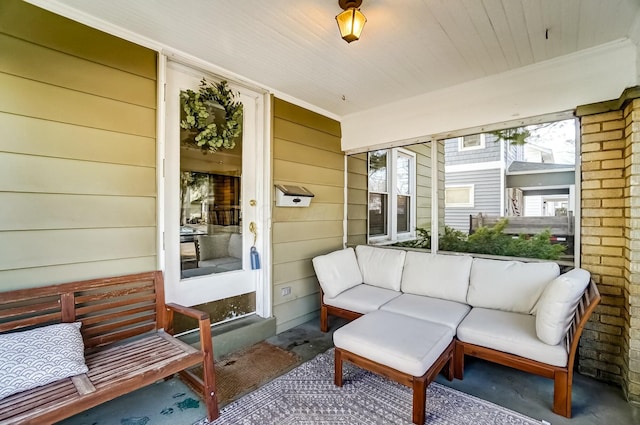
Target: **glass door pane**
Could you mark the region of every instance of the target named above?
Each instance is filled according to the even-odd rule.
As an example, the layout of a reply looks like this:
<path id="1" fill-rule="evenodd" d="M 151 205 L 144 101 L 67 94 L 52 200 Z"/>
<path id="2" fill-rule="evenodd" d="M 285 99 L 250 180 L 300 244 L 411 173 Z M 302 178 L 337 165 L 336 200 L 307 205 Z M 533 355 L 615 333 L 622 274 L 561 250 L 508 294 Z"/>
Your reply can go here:
<path id="1" fill-rule="evenodd" d="M 241 207 L 242 135 L 236 138 L 235 145 L 232 149 L 221 148 L 215 152 L 205 151 L 198 147 L 195 139 L 196 133 L 190 130 L 180 129 L 180 256 L 181 278 L 186 278 L 226 272 L 242 269 L 242 261 L 243 245 L 241 233 L 242 212 Z M 224 123 L 224 109 L 216 105 L 208 105 L 209 119 L 220 128 Z M 185 112 L 181 111 L 181 121 Z"/>

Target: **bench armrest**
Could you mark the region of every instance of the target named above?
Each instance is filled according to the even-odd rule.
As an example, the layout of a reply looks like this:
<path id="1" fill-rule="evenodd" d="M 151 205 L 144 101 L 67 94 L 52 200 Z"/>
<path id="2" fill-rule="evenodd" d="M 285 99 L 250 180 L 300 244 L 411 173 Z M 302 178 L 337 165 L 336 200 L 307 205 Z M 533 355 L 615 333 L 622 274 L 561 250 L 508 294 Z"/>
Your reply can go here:
<path id="1" fill-rule="evenodd" d="M 200 347 L 203 357 L 203 379 L 194 379 L 192 375 L 189 371 L 183 371 L 187 380 L 198 387 L 202 387 L 209 410 L 209 417 L 213 419 L 218 418 L 218 408 L 216 394 L 215 373 L 213 349 L 213 345 L 211 333 L 211 324 L 209 314 L 191 307 L 187 307 L 173 303 L 166 303 L 163 318 L 165 331 L 170 334 L 173 334 L 173 321 L 174 313 L 181 314 L 195 319 L 199 321 Z"/>
<path id="2" fill-rule="evenodd" d="M 200 310 L 190 307 L 186 307 L 178 304 L 172 303 L 167 303 L 165 307 L 169 310 L 172 310 L 179 313 L 184 315 L 198 320 L 202 320 L 209 319 L 209 314 Z"/>

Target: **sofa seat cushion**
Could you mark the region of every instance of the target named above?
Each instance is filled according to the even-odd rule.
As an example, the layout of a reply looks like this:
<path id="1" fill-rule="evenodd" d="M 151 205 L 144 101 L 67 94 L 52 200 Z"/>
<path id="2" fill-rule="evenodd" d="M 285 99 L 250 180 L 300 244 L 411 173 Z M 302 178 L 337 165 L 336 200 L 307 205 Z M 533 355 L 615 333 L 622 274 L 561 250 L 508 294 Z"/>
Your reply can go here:
<path id="1" fill-rule="evenodd" d="M 576 268 L 560 276 L 547 285 L 541 297 L 537 307 L 536 316 L 536 332 L 539 339 L 548 344 L 555 345 L 559 343 L 567 333 L 574 316 L 577 305 L 583 294 L 590 282 L 590 274 L 587 270 Z"/>
<path id="2" fill-rule="evenodd" d="M 525 263 L 517 261 L 509 261 L 474 258 L 471 269 L 467 303 L 473 307 L 477 307 L 507 311 L 526 314 L 534 313 L 534 309 L 547 284 L 559 276 L 559 265 L 553 262 Z"/>
<path id="3" fill-rule="evenodd" d="M 405 293 L 434 297 L 466 304 L 466 300 L 469 284 L 469 278 L 473 258 L 467 255 L 444 255 L 409 251 L 406 255 L 403 271 L 401 290 Z"/>
<path id="4" fill-rule="evenodd" d="M 407 315 L 418 319 L 425 320 L 447 326 L 455 332 L 458 325 L 472 308 L 468 305 L 452 301 L 429 297 L 410 294 L 404 294 L 383 305 L 380 310 Z"/>
<path id="5" fill-rule="evenodd" d="M 363 283 L 363 280 L 358 263 L 355 252 L 353 248 L 347 248 L 313 258 L 312 263 L 321 287 L 325 295 L 330 298 L 334 298 L 344 291 Z"/>
<path id="6" fill-rule="evenodd" d="M 357 312 L 358 313 L 365 314 L 377 310 L 383 305 L 396 297 L 400 296 L 399 292 L 364 284 L 360 284 L 339 294 L 337 297 L 332 298 L 325 294 L 323 303 L 336 307 Z"/>
<path id="7" fill-rule="evenodd" d="M 396 291 L 400 291 L 404 263 L 405 259 L 406 251 L 394 249 L 374 247 L 372 246 L 360 245 L 356 247 L 357 260 L 362 276 L 362 283 L 371 285 Z"/>
<path id="8" fill-rule="evenodd" d="M 212 267 L 225 265 L 230 264 L 237 264 L 242 262 L 239 259 L 235 257 L 226 256 L 224 257 L 198 261 L 198 267 Z"/>
<path id="9" fill-rule="evenodd" d="M 567 367 L 568 355 L 564 343 L 553 346 L 544 343 L 536 336 L 536 318 L 532 315 L 480 308 L 473 308 L 457 328 L 457 337 L 460 341 L 485 347 L 560 367 Z"/>
<path id="10" fill-rule="evenodd" d="M 422 376 L 438 358 L 452 341 L 454 333 L 449 327 L 410 317 L 385 311 L 374 311 L 351 322 L 334 332 L 333 338 L 335 346 L 391 368 L 413 376 Z"/>
<path id="11" fill-rule="evenodd" d="M 222 272 L 240 270 L 242 269 L 242 260 L 235 258 L 235 261 L 222 264 L 221 264 L 217 266 L 218 272 Z"/>

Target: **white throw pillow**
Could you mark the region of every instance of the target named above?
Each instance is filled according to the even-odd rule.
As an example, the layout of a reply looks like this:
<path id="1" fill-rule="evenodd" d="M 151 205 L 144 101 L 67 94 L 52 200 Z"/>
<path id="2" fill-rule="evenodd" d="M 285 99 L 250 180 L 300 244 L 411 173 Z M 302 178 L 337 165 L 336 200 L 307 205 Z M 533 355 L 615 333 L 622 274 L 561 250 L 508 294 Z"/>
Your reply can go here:
<path id="1" fill-rule="evenodd" d="M 466 303 L 470 272 L 473 258 L 467 255 L 445 255 L 408 251 L 406 255 L 403 272 L 401 290 L 405 293 L 428 296 L 462 303 Z"/>
<path id="2" fill-rule="evenodd" d="M 470 282 L 467 298 L 467 303 L 474 307 L 478 307 L 527 314 L 533 314 L 536 305 L 547 284 L 559 276 L 559 266 L 552 262 L 539 262 L 525 263 L 517 261 L 505 261 L 474 258 L 471 269 Z"/>
<path id="3" fill-rule="evenodd" d="M 590 273 L 583 269 L 576 268 L 558 277 L 548 284 L 543 293 L 537 306 L 536 325 L 536 333 L 539 339 L 549 345 L 555 345 L 559 344 L 568 331 L 578 303 L 590 281 Z"/>
<path id="4" fill-rule="evenodd" d="M 319 282 L 325 295 L 329 298 L 334 298 L 344 291 L 362 283 L 362 277 L 353 248 L 347 248 L 342 250 L 336 251 L 328 254 L 315 257 L 312 261 Z"/>
<path id="5" fill-rule="evenodd" d="M 391 290 L 400 291 L 402 277 L 403 267 L 405 259 L 406 251 L 394 249 L 374 247 L 372 246 L 360 245 L 356 247 L 357 260 L 363 279 L 363 283 Z"/>
<path id="6" fill-rule="evenodd" d="M 88 372 L 84 357 L 84 343 L 79 330 L 81 326 L 81 322 L 56 324 L 26 331 L 16 332 L 0 335 L 0 399 L 16 393 L 24 391 L 72 376 Z"/>

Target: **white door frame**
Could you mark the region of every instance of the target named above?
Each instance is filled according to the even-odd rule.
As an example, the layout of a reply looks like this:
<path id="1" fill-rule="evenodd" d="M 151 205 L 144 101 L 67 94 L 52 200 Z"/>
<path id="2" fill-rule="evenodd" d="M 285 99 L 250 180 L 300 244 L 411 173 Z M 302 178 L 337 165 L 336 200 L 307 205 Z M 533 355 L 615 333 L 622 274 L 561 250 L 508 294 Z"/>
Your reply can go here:
<path id="1" fill-rule="evenodd" d="M 249 217 L 243 221 L 243 272 L 225 272 L 224 285 L 205 283 L 206 279 L 194 278 L 180 281 L 178 259 L 170 246 L 179 246 L 179 234 L 177 226 L 169 226 L 175 215 L 174 206 L 170 204 L 173 200 L 165 194 L 177 191 L 177 173 L 179 169 L 179 146 L 174 142 L 167 139 L 167 125 L 170 120 L 177 124 L 175 117 L 168 119 L 167 113 L 176 114 L 175 106 L 166 105 L 167 91 L 167 71 L 169 67 L 183 73 L 187 73 L 199 78 L 206 76 L 214 80 L 224 79 L 206 70 L 189 67 L 178 62 L 168 62 L 166 56 L 159 54 L 158 71 L 159 80 L 157 172 L 158 176 L 158 257 L 159 268 L 165 273 L 165 296 L 168 302 L 176 302 L 186 305 L 194 305 L 256 290 L 256 314 L 263 317 L 270 317 L 272 309 L 271 282 L 271 239 L 270 235 L 271 209 L 271 141 L 270 96 L 263 90 L 227 79 L 232 90 L 240 92 L 244 103 L 251 102 L 255 108 L 248 108 L 244 118 L 254 124 L 245 137 L 255 144 L 253 151 L 256 157 L 246 159 L 255 165 L 249 170 L 254 175 L 243 175 L 243 179 L 252 179 L 255 183 L 255 193 L 243 195 L 242 204 L 243 216 L 246 211 Z M 250 262 L 248 254 L 253 238 L 248 229 L 249 221 L 256 221 L 258 229 L 258 237 L 256 246 L 260 254 L 262 269 L 254 271 L 250 270 Z M 247 274 L 251 274 L 251 282 L 246 281 Z M 256 201 L 255 207 L 249 204 L 252 199 Z"/>

